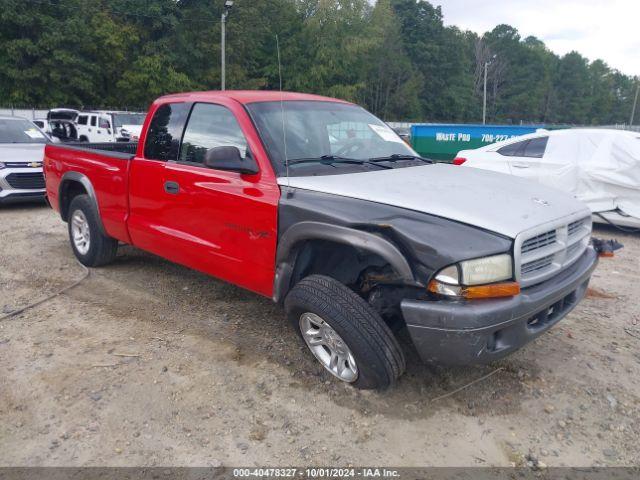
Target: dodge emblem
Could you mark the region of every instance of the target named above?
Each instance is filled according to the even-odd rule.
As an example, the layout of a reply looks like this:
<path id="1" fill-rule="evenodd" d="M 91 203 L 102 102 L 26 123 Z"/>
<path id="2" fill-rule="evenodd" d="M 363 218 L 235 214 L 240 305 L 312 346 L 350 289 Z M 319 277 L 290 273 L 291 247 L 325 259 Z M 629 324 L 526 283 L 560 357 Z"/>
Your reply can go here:
<path id="1" fill-rule="evenodd" d="M 532 200 L 534 202 L 539 204 L 543 206 L 549 206 L 550 204 L 549 202 L 543 199 L 541 199 L 537 197 L 533 197 Z"/>

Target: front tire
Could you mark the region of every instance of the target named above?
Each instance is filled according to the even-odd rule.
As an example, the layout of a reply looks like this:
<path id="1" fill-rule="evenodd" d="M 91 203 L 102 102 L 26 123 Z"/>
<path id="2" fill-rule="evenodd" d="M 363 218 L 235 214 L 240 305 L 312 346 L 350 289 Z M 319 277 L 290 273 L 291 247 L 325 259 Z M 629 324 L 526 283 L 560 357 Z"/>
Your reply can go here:
<path id="1" fill-rule="evenodd" d="M 118 241 L 103 234 L 98 222 L 98 213 L 93 203 L 88 196 L 83 194 L 73 198 L 69 208 L 68 229 L 71 246 L 76 258 L 84 265 L 88 267 L 95 267 L 108 264 L 114 259 L 117 253 Z"/>
<path id="2" fill-rule="evenodd" d="M 391 331 L 377 312 L 363 299 L 343 284 L 330 277 L 319 275 L 312 275 L 302 280 L 290 291 L 285 300 L 285 308 L 287 316 L 318 361 L 335 377 L 361 389 L 385 389 L 392 386 L 405 369 L 405 359 L 399 344 Z"/>

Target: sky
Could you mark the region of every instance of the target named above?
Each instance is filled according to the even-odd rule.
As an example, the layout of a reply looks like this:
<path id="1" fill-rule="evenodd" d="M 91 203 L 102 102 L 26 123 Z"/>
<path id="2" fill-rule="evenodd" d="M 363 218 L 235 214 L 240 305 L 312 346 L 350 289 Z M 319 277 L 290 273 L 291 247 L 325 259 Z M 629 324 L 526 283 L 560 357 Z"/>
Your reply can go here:
<path id="1" fill-rule="evenodd" d="M 605 61 L 609 66 L 629 75 L 640 75 L 640 0 L 431 0 L 432 4 L 441 6 L 445 25 L 454 25 L 464 30 L 471 30 L 480 34 L 493 29 L 496 25 L 504 23 L 516 27 L 523 38 L 532 35 L 542 40 L 550 50 L 560 55 L 576 50 L 591 61 L 599 58 Z"/>

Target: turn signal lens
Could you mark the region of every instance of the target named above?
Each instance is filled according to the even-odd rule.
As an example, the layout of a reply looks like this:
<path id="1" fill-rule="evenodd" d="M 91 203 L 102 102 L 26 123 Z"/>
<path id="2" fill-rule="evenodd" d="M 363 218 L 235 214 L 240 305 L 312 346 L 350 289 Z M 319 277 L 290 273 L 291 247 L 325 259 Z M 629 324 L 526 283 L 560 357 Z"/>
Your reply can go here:
<path id="1" fill-rule="evenodd" d="M 453 165 L 457 165 L 457 166 L 461 165 L 467 161 L 467 159 L 462 157 L 457 157 L 452 161 Z"/>
<path id="2" fill-rule="evenodd" d="M 516 282 L 504 282 L 506 283 L 501 283 L 478 286 L 465 287 L 462 292 L 462 297 L 469 299 L 494 298 L 515 296 L 520 293 L 520 285 Z"/>
<path id="3" fill-rule="evenodd" d="M 433 280 L 428 284 L 428 290 L 433 293 L 449 296 L 456 296 L 468 299 L 495 298 L 517 296 L 520 292 L 520 285 L 516 282 L 507 282 L 484 285 L 464 287 L 449 285 Z"/>

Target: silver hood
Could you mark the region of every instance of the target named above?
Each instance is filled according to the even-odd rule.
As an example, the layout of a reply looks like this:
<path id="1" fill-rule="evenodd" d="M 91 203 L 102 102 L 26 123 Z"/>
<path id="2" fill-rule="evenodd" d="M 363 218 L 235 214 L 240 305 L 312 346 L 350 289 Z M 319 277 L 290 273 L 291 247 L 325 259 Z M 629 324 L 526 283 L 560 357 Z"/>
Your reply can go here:
<path id="1" fill-rule="evenodd" d="M 43 162 L 45 144 L 4 144 L 0 143 L 0 162 Z"/>
<path id="2" fill-rule="evenodd" d="M 591 214 L 586 206 L 569 195 L 522 178 L 477 169 L 465 168 L 443 164 L 335 175 L 279 178 L 277 183 L 297 188 L 321 192 L 396 206 L 453 220 L 485 229 L 513 238 L 519 233 L 542 224 L 582 211 L 587 216 Z"/>

